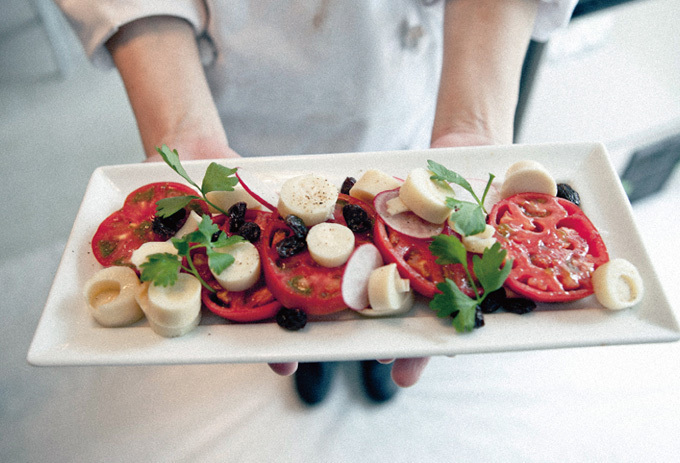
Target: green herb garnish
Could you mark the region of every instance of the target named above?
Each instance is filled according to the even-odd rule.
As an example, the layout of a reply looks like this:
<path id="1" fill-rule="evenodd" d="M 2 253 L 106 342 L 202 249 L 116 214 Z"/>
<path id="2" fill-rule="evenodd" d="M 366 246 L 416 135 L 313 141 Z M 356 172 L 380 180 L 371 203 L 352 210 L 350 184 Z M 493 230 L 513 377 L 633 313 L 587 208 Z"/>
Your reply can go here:
<path id="1" fill-rule="evenodd" d="M 201 197 L 194 195 L 179 196 L 175 197 L 162 199 L 157 202 L 157 214 L 162 217 L 168 217 L 185 207 L 194 199 L 203 199 L 210 205 L 220 212 L 226 214 L 226 212 L 208 200 L 206 196 L 208 192 L 217 191 L 233 191 L 239 180 L 235 176 L 236 168 L 229 168 L 213 162 L 209 165 L 203 178 L 201 187 L 191 179 L 180 162 L 177 150 L 170 150 L 166 144 L 161 147 L 156 149 L 166 163 L 177 173 L 193 186 L 200 191 Z"/>
<path id="2" fill-rule="evenodd" d="M 178 254 L 164 253 L 153 254 L 149 256 L 147 261 L 141 265 L 140 281 L 150 281 L 156 286 L 173 286 L 177 280 L 179 271 L 183 270 L 195 276 L 201 283 L 205 287 L 211 291 L 215 292 L 201 277 L 193 262 L 191 251 L 200 248 L 205 248 L 210 268 L 218 274 L 230 266 L 234 261 L 234 257 L 228 253 L 220 252 L 219 249 L 233 245 L 244 240 L 242 236 L 234 235 L 229 237 L 214 224 L 208 215 L 204 214 L 197 230 L 180 238 L 172 238 L 172 244 L 178 250 Z M 182 258 L 186 258 L 188 267 L 182 264 Z M 217 236 L 217 240 L 213 241 L 213 236 Z"/>
<path id="3" fill-rule="evenodd" d="M 484 202 L 493 180 L 495 176 L 490 174 L 481 199 L 477 195 L 467 180 L 458 174 L 431 160 L 428 160 L 428 168 L 433 174 L 430 178 L 434 181 L 438 182 L 453 192 L 449 184 L 453 183 L 460 186 L 471 194 L 476 203 L 459 200 L 451 196 L 446 198 L 446 203 L 449 208 L 453 209 L 451 216 L 451 220 L 456 231 L 464 236 L 474 235 L 484 231 L 486 224 L 486 216 L 487 212 L 484 207 Z"/>
<path id="4" fill-rule="evenodd" d="M 437 314 L 439 318 L 453 317 L 453 325 L 459 333 L 474 330 L 477 306 L 481 304 L 488 294 L 501 288 L 512 267 L 512 260 L 504 263 L 507 253 L 497 241 L 492 247 L 485 249 L 484 253 L 480 256 L 476 254 L 472 258 L 472 265 L 474 273 L 482 287 L 483 291 L 481 295 L 468 266 L 467 250 L 461 241 L 455 236 L 442 234 L 434 238 L 429 250 L 437 257 L 436 263 L 443 265 L 448 264 L 461 264 L 464 268 L 469 282 L 476 297 L 471 297 L 462 292 L 452 280 L 446 278 L 444 282 L 438 283 L 437 288 L 442 292 L 435 295 L 429 305 Z"/>

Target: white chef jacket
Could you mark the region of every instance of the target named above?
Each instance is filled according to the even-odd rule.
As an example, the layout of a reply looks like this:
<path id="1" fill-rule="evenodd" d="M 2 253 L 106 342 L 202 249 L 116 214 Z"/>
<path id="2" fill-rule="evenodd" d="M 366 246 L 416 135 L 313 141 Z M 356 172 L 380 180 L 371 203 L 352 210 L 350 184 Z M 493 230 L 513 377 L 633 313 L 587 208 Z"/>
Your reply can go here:
<path id="1" fill-rule="evenodd" d="M 186 19 L 194 28 L 205 64 L 207 77 L 231 146 L 238 153 L 244 156 L 341 152 L 425 148 L 429 145 L 441 64 L 443 0 L 289 0 L 232 0 L 228 1 L 172 0 L 104 0 L 93 2 L 86 0 L 56 0 L 72 23 L 93 63 L 102 67 L 112 67 L 112 60 L 104 44 L 122 25 L 145 16 L 170 15 Z M 541 0 L 533 34 L 533 39 L 546 40 L 552 31 L 567 24 L 577 0 Z"/>

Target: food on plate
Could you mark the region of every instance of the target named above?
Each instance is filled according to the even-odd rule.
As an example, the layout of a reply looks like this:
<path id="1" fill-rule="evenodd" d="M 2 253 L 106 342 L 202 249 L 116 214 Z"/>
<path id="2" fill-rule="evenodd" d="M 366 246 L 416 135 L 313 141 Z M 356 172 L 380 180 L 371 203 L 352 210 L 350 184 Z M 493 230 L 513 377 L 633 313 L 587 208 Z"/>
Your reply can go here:
<path id="1" fill-rule="evenodd" d="M 134 270 L 128 267 L 115 266 L 98 270 L 84 285 L 84 297 L 90 313 L 100 325 L 108 327 L 117 327 L 130 325 L 143 318 L 143 313 L 135 299 L 140 283 Z"/>
<path id="2" fill-rule="evenodd" d="M 249 241 L 240 241 L 229 246 L 218 248 L 215 251 L 219 253 L 229 254 L 233 257 L 234 261 L 219 273 L 215 270 L 211 268 L 210 270 L 214 277 L 221 286 L 228 291 L 239 292 L 251 288 L 260 278 L 261 269 L 259 252 L 255 246 Z"/>
<path id="3" fill-rule="evenodd" d="M 434 224 L 443 224 L 449 217 L 451 210 L 446 201 L 447 195 L 450 194 L 450 187 L 445 188 L 443 184 L 437 182 L 432 179 L 432 172 L 424 168 L 416 168 L 410 172 L 403 184 L 399 189 L 399 198 L 410 210 L 423 219 Z"/>
<path id="4" fill-rule="evenodd" d="M 359 312 L 363 315 L 373 316 L 392 315 L 404 313 L 410 310 L 414 301 L 414 296 L 410 288 L 409 280 L 401 277 L 398 272 L 396 264 L 392 263 L 379 267 L 371 272 L 368 281 L 368 297 L 370 307 Z"/>
<path id="5" fill-rule="evenodd" d="M 497 241 L 495 237 L 495 228 L 491 225 L 486 224 L 485 230 L 479 233 L 462 237 L 462 242 L 469 253 L 482 254 L 488 248 L 492 247 L 495 242 Z"/>
<path id="6" fill-rule="evenodd" d="M 306 237 L 307 247 L 312 258 L 316 263 L 324 267 L 337 267 L 345 264 L 355 248 L 354 232 L 343 224 L 323 222 L 312 227 L 309 231 Z"/>
<path id="7" fill-rule="evenodd" d="M 349 309 L 370 317 L 401 315 L 411 310 L 416 294 L 428 299 L 430 309 L 462 333 L 484 326 L 484 315 L 500 310 L 520 314 L 531 312 L 538 303 L 568 302 L 595 294 L 601 304 L 612 309 L 635 305 L 642 296 L 642 281 L 633 264 L 611 261 L 601 236 L 579 206 L 559 196 L 555 180 L 540 163 L 528 160 L 511 165 L 499 190 L 491 173 L 486 181 L 474 180 L 475 187 L 459 174 L 433 161 L 411 171 L 403 181 L 377 169 L 368 170 L 357 180 L 348 176 L 340 188 L 320 173 L 299 174 L 284 181 L 278 190 L 261 182 L 255 174 L 210 163 L 201 185 L 193 181 L 182 167 L 177 152 L 164 147 L 158 150 L 165 162 L 193 187 L 167 182 L 142 186 L 127 198 L 122 208 L 103 221 L 93 239 L 96 259 L 107 268 L 125 268 L 135 277 L 137 302 L 153 329 L 162 336 L 179 336 L 191 330 L 200 321 L 201 307 L 227 320 L 242 323 L 275 319 L 285 330 L 302 330 L 310 317 L 318 317 Z M 560 185 L 559 193 L 578 200 L 578 192 Z M 107 299 L 106 291 L 87 300 Z"/>
<path id="8" fill-rule="evenodd" d="M 383 191 L 396 189 L 401 185 L 401 181 L 386 173 L 377 169 L 370 169 L 365 172 L 353 185 L 349 191 L 349 195 L 367 203 L 371 203 L 376 195 Z"/>
<path id="9" fill-rule="evenodd" d="M 337 188 L 324 177 L 316 174 L 305 174 L 287 180 L 281 187 L 277 209 L 279 214 L 283 217 L 290 215 L 298 217 L 309 227 L 325 221 L 331 218 L 339 192 Z"/>
<path id="10" fill-rule="evenodd" d="M 551 174 L 547 171 L 543 165 L 535 161 L 527 160 L 523 160 L 513 164 L 507 169 L 500 193 L 503 199 L 518 193 L 531 192 L 543 193 L 554 196 L 557 195 L 557 185 Z"/>
<path id="11" fill-rule="evenodd" d="M 514 261 L 513 269 L 505 285 L 518 294 L 539 302 L 565 302 L 583 298 L 592 294 L 593 290 L 591 275 L 595 269 L 610 259 L 604 242 L 594 226 L 578 206 L 566 200 L 547 194 L 529 192 L 517 194 L 504 199 L 495 205 L 489 215 L 489 222 L 496 230 L 496 238 Z"/>
<path id="12" fill-rule="evenodd" d="M 146 282 L 141 285 L 137 294 L 137 300 L 154 332 L 164 337 L 176 337 L 184 335 L 193 329 L 199 324 L 201 317 L 201 284 L 195 276 L 185 273 L 180 273 L 173 285 L 161 286 Z"/>
<path id="13" fill-rule="evenodd" d="M 644 293 L 644 288 L 642 279 L 636 267 L 628 261 L 622 258 L 616 258 L 602 265 L 595 270 L 592 276 L 593 285 L 596 298 L 603 306 L 613 310 L 618 310 L 631 307 L 641 301 Z"/>

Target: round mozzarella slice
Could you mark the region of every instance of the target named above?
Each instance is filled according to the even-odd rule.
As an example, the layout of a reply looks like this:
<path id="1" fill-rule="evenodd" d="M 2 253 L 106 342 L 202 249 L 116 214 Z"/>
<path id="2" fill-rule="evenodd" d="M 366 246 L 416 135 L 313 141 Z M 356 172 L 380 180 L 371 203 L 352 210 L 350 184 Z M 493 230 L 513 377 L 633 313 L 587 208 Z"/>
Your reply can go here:
<path id="1" fill-rule="evenodd" d="M 140 286 L 139 280 L 134 270 L 128 267 L 115 266 L 102 269 L 86 282 L 84 289 L 84 296 L 89 310 L 94 319 L 102 326 L 115 327 L 129 325 L 141 319 L 144 315 L 135 298 L 137 292 Z"/>
<path id="2" fill-rule="evenodd" d="M 257 249 L 253 244 L 248 241 L 242 241 L 230 246 L 215 249 L 217 252 L 231 254 L 234 258 L 234 262 L 222 272 L 218 274 L 211 269 L 211 272 L 220 285 L 229 291 L 244 291 L 252 286 L 259 280 L 261 271 L 260 257 Z"/>
<path id="3" fill-rule="evenodd" d="M 178 251 L 170 241 L 166 241 L 162 242 L 148 242 L 144 243 L 137 249 L 133 252 L 130 260 L 133 265 L 135 265 L 138 270 L 141 270 L 141 265 L 148 261 L 148 256 L 155 254 L 171 253 L 176 255 Z"/>
<path id="4" fill-rule="evenodd" d="M 323 222 L 316 225 L 310 228 L 306 238 L 307 245 L 310 255 L 315 262 L 324 267 L 337 267 L 343 265 L 348 259 L 354 250 L 355 240 L 353 232 L 346 226 L 336 223 Z"/>
<path id="5" fill-rule="evenodd" d="M 636 304 L 642 299 L 644 291 L 643 282 L 641 277 L 637 269 L 633 264 L 626 260 L 621 258 L 616 258 L 600 266 L 593 272 L 592 277 L 594 292 L 597 299 L 603 306 L 613 310 L 618 310 L 630 307 Z"/>
<path id="6" fill-rule="evenodd" d="M 201 283 L 192 275 L 181 273 L 173 286 L 160 286 L 152 285 L 147 282 L 142 284 L 137 294 L 137 300 L 155 333 L 165 337 L 174 337 L 183 335 L 193 329 L 200 322 L 201 294 Z"/>
<path id="7" fill-rule="evenodd" d="M 332 217 L 339 191 L 337 187 L 332 184 L 324 177 L 312 174 L 308 174 L 291 178 L 282 185 L 277 209 L 281 217 L 292 215 L 299 217 L 309 227 L 325 221 Z"/>
<path id="8" fill-rule="evenodd" d="M 525 160 L 512 164 L 506 172 L 500 193 L 501 198 L 506 198 L 518 193 L 529 192 L 534 192 L 548 194 L 554 196 L 557 194 L 557 186 L 555 181 L 551 174 L 539 163 L 535 161 Z"/>
<path id="9" fill-rule="evenodd" d="M 417 215 L 427 221 L 437 224 L 441 224 L 445 222 L 451 213 L 451 209 L 446 204 L 446 197 L 453 193 L 431 179 L 432 172 L 423 168 L 418 168 L 411 171 L 399 191 L 399 197 L 406 206 Z"/>
<path id="10" fill-rule="evenodd" d="M 368 295 L 370 308 L 360 311 L 361 315 L 376 316 L 394 315 L 404 313 L 411 309 L 414 301 L 413 293 L 410 289 L 409 280 L 401 278 L 398 272 L 396 264 L 392 263 L 375 269 L 370 275 L 368 285 Z"/>

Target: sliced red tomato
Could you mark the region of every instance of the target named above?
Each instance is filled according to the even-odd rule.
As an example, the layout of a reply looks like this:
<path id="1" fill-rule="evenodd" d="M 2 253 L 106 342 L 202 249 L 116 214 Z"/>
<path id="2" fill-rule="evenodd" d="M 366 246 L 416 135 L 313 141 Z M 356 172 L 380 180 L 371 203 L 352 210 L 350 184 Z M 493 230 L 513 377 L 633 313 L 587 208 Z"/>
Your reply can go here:
<path id="1" fill-rule="evenodd" d="M 408 278 L 413 290 L 431 299 L 438 292 L 436 285 L 447 278 L 453 281 L 462 291 L 470 296 L 474 295 L 474 291 L 467 278 L 464 267 L 460 264 L 453 264 L 441 265 L 436 263 L 436 257 L 428 250 L 433 239 L 422 239 L 409 236 L 396 231 L 381 221 L 377 221 L 374 228 L 375 244 L 380 251 L 385 261 L 389 263 L 395 263 L 402 278 Z M 452 231 L 446 226 L 443 233 L 452 233 Z"/>
<path id="2" fill-rule="evenodd" d="M 492 208 L 487 221 L 496 228 L 496 237 L 514 261 L 513 268 L 506 282 L 506 286 L 518 294 L 540 302 L 568 302 L 585 297 L 593 293 L 591 275 L 596 268 L 609 260 L 606 247 L 596 228 L 578 206 L 566 200 L 552 196 L 538 193 L 521 193 L 500 201 Z"/>
<path id="3" fill-rule="evenodd" d="M 252 287 L 244 291 L 227 291 L 217 282 L 209 268 L 208 258 L 202 248 L 192 254 L 192 259 L 200 275 L 215 291 L 211 291 L 206 288 L 202 288 L 202 301 L 206 308 L 217 315 L 228 320 L 236 322 L 251 322 L 263 320 L 274 317 L 282 305 L 274 297 L 265 282 L 264 276 Z M 263 231 L 273 217 L 273 213 L 264 211 L 248 210 L 244 220 L 256 223 Z M 213 216 L 213 223 L 218 224 L 221 229 L 229 235 L 229 219 L 223 215 Z M 262 256 L 262 238 L 254 244 Z"/>
<path id="4" fill-rule="evenodd" d="M 127 196 L 121 209 L 113 213 L 100 224 L 92 239 L 92 248 L 94 256 L 103 266 L 122 265 L 131 265 L 130 260 L 133 251 L 137 249 L 145 242 L 164 240 L 152 231 L 152 225 L 156 210 L 156 202 L 164 198 L 188 195 L 197 195 L 196 191 L 185 185 L 173 182 L 159 182 L 149 184 L 138 188 Z M 187 209 L 195 209 L 199 214 L 208 213 L 208 206 L 203 200 L 195 200 L 190 203 Z"/>
<path id="5" fill-rule="evenodd" d="M 263 268 L 267 284 L 274 295 L 285 307 L 300 309 L 311 315 L 326 315 L 346 308 L 341 292 L 341 282 L 346 265 L 330 268 L 323 267 L 315 263 L 307 251 L 283 259 L 277 253 L 276 244 L 286 237 L 292 235 L 292 231 L 281 218 L 278 217 L 270 223 L 263 236 Z M 340 193 L 335 209 L 333 218 L 329 221 L 346 225 L 342 211 L 346 204 L 360 205 L 368 215 L 370 223 L 367 232 L 355 233 L 355 247 L 368 242 L 372 242 L 373 224 L 377 218 L 372 206 L 346 195 Z"/>

